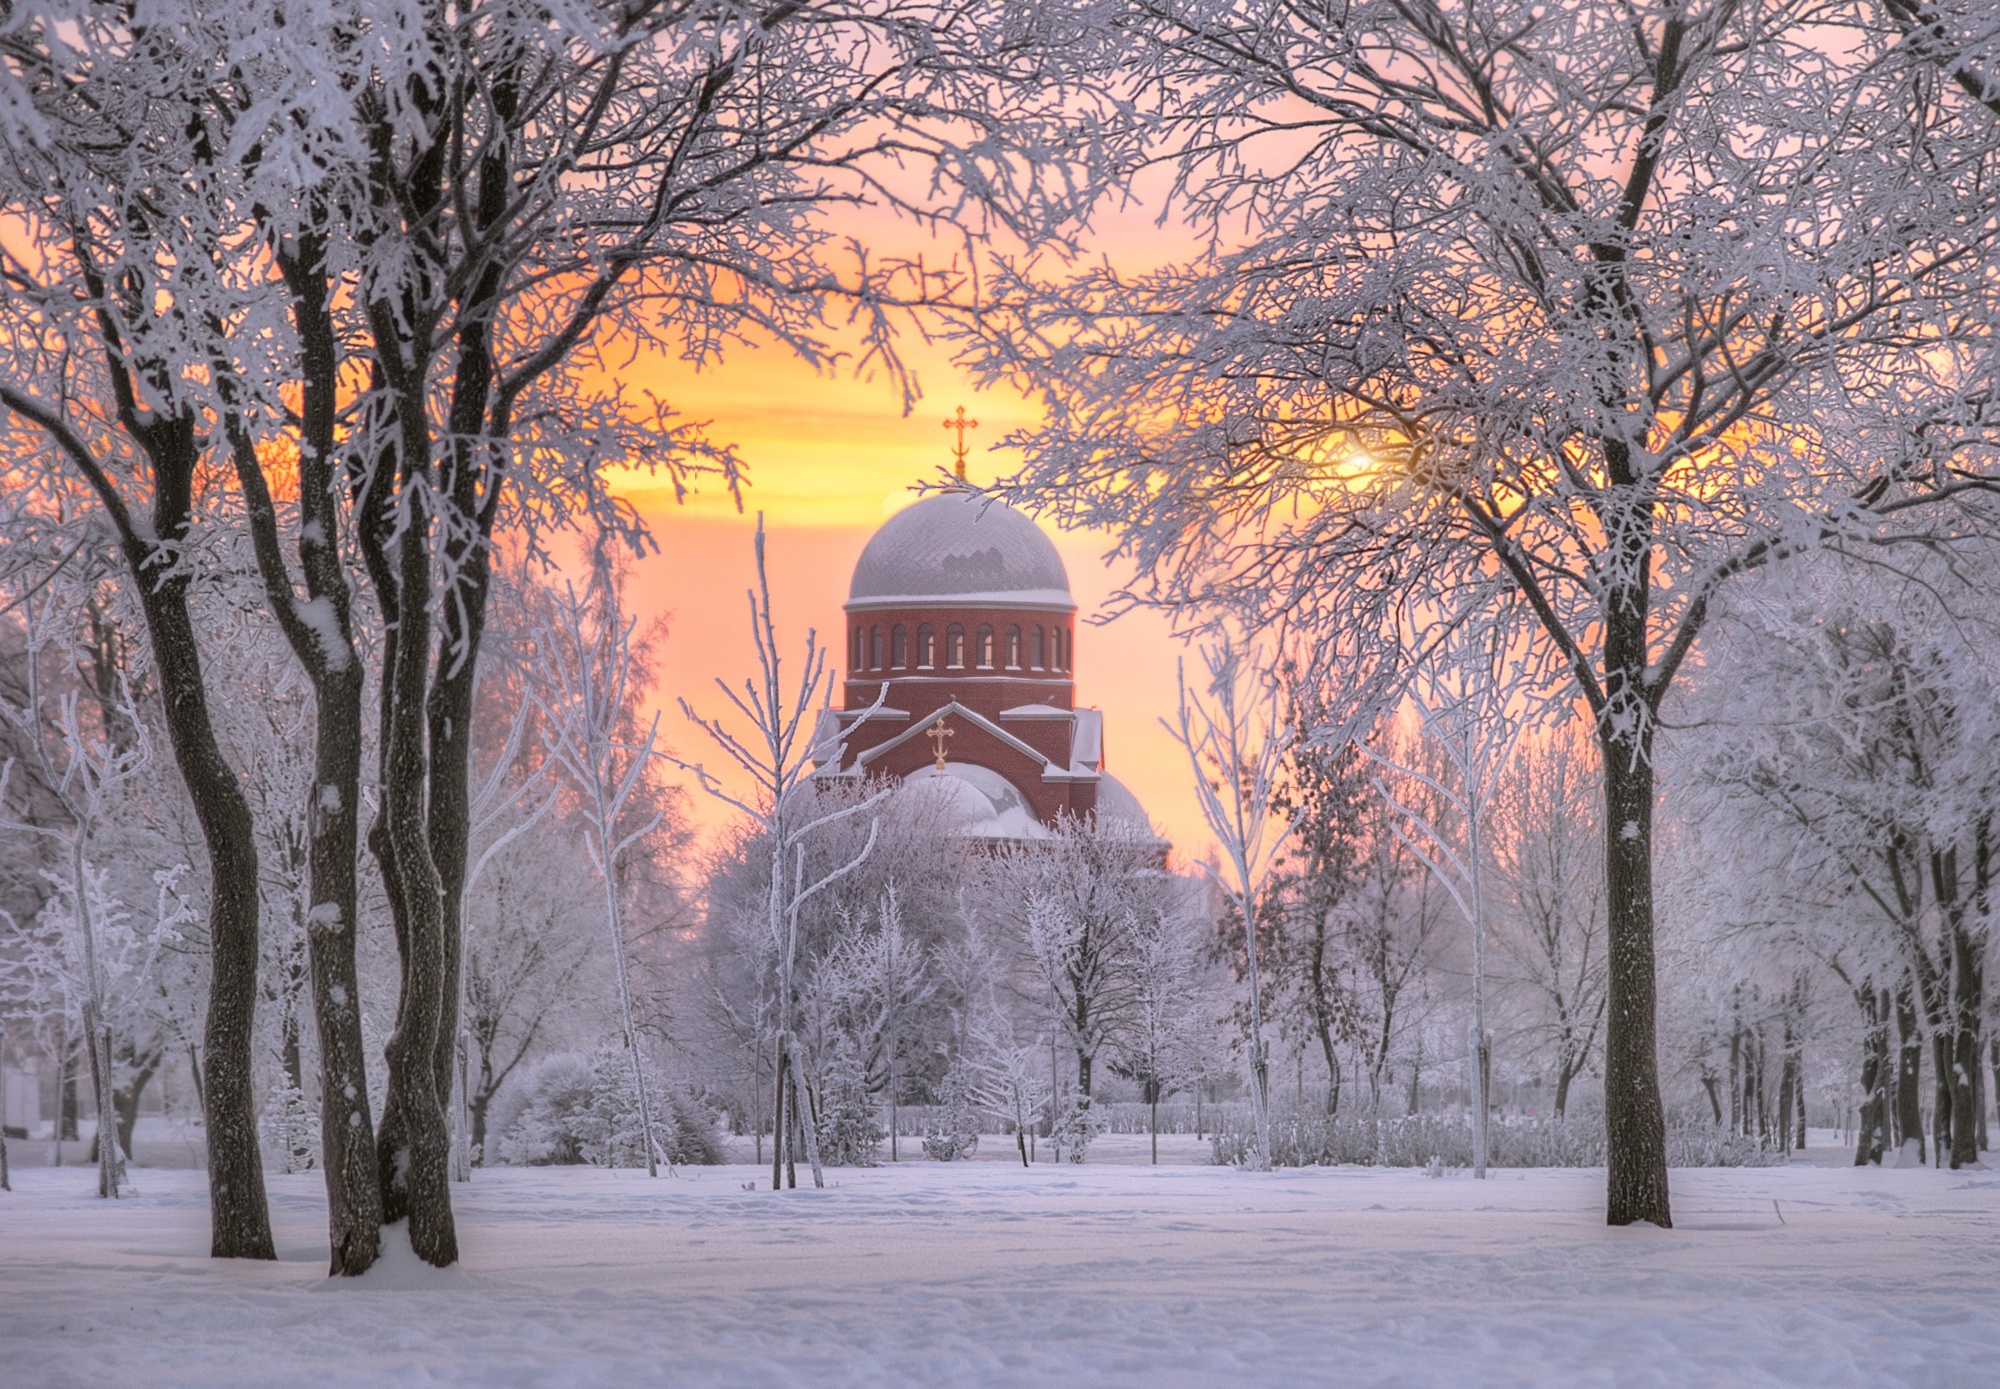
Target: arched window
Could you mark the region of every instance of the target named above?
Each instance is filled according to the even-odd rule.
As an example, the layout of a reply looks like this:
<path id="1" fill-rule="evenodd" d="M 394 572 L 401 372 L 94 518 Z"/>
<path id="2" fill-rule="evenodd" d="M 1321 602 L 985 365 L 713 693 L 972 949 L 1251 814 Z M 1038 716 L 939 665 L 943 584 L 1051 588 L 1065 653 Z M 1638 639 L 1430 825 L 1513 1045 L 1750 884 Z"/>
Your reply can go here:
<path id="1" fill-rule="evenodd" d="M 1022 647 L 1022 630 L 1017 624 L 1009 627 L 1006 640 L 1006 667 L 1011 670 L 1021 669 Z"/>
<path id="2" fill-rule="evenodd" d="M 1046 665 L 1045 638 L 1045 629 L 1037 624 L 1032 630 L 1031 645 L 1031 668 L 1038 670 L 1044 669 Z"/>
<path id="3" fill-rule="evenodd" d="M 1054 653 L 1053 668 L 1057 670 L 1064 670 L 1068 669 L 1066 632 L 1064 628 L 1058 627 L 1053 630 L 1053 639 Z"/>
<path id="4" fill-rule="evenodd" d="M 894 668 L 903 669 L 908 667 L 908 653 L 907 630 L 902 624 L 893 626 L 891 638 L 891 663 Z"/>
<path id="5" fill-rule="evenodd" d="M 946 647 L 946 663 L 949 668 L 959 669 L 965 666 L 965 633 L 962 625 L 954 623 L 947 628 Z"/>
<path id="6" fill-rule="evenodd" d="M 871 629 L 869 648 L 871 669 L 883 669 L 883 629 L 878 626 Z"/>
<path id="7" fill-rule="evenodd" d="M 863 628 L 857 627 L 853 631 L 852 636 L 850 658 L 850 670 L 860 670 L 864 664 L 863 648 L 864 642 Z"/>
<path id="8" fill-rule="evenodd" d="M 977 662 L 980 669 L 991 669 L 994 665 L 994 632 L 991 624 L 980 624 L 977 633 Z"/>
<path id="9" fill-rule="evenodd" d="M 929 624 L 921 624 L 918 629 L 916 641 L 917 647 L 916 655 L 918 669 L 932 669 L 936 666 L 935 633 L 934 628 Z"/>

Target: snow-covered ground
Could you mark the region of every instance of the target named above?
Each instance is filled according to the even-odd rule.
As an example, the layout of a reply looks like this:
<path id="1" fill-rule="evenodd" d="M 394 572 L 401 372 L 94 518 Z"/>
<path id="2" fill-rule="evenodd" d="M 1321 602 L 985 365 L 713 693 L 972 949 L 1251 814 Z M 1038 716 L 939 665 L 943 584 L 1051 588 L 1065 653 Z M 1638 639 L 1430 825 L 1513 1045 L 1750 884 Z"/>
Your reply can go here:
<path id="1" fill-rule="evenodd" d="M 671 1178 L 583 1169 L 489 1170 L 458 1192 L 464 1265 L 442 1274 L 393 1259 L 381 1275 L 338 1286 L 323 1278 L 323 1207 L 315 1174 L 270 1179 L 281 1261 L 264 1265 L 206 1259 L 206 1197 L 199 1172 L 138 1171 L 136 1198 L 113 1205 L 94 1200 L 86 1169 L 18 1169 L 14 1194 L 0 1194 L 0 1383 L 8 1386 L 429 1384 L 506 1385 L 1215 1385 L 1996 1386 L 2000 1371 L 2000 1174 L 1814 1166 L 1674 1173 L 1677 1230 L 1604 1228 L 1600 1173 L 1503 1171 L 1490 1180 L 1355 1168 L 1260 1175 L 1198 1166 L 921 1164 L 831 1173 L 832 1190 L 758 1191 L 750 1166 L 685 1171 Z"/>

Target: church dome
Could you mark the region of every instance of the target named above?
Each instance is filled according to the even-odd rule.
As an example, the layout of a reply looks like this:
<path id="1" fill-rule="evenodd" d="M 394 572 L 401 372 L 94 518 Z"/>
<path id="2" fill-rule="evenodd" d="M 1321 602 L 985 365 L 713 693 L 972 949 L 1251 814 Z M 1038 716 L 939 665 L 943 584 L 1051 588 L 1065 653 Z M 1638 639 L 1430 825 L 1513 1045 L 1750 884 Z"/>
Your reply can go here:
<path id="1" fill-rule="evenodd" d="M 951 824 L 955 833 L 969 838 L 1001 842 L 1021 842 L 1049 838 L 1049 833 L 1019 790 L 1000 773 L 976 764 L 948 762 L 942 771 L 933 766 L 922 767 L 902 780 L 900 794 L 926 796 L 925 809 L 935 822 Z"/>
<path id="2" fill-rule="evenodd" d="M 1009 506 L 976 493 L 951 490 L 927 497 L 897 513 L 873 535 L 855 566 L 850 586 L 849 605 L 892 606 L 949 601 L 962 604 L 997 603 L 1074 608 L 1064 566 L 1051 540 L 1031 518 Z"/>
<path id="3" fill-rule="evenodd" d="M 1152 823 L 1142 804 L 1131 790 L 1108 772 L 1100 772 L 1098 783 L 1096 814 L 1100 822 L 1116 822 L 1150 835 L 1152 831 Z"/>

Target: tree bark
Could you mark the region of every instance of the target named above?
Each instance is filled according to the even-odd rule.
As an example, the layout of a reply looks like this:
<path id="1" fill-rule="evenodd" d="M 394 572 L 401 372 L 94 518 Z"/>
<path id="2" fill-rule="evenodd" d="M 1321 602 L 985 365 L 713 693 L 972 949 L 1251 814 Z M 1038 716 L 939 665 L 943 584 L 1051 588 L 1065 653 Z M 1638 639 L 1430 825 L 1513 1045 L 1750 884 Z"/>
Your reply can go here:
<path id="1" fill-rule="evenodd" d="M 309 601 L 325 621 L 303 621 L 279 543 L 276 512 L 259 459 L 241 423 L 232 428 L 232 443 L 267 601 L 313 686 L 315 699 L 314 771 L 307 809 L 307 962 L 319 1052 L 321 1162 L 328 1200 L 329 1274 L 355 1276 L 376 1262 L 383 1219 L 369 1100 L 356 958 L 361 757 L 364 738 L 363 671 L 353 635 L 351 589 L 341 556 L 336 427 L 340 360 L 321 241 L 309 236 L 276 252 L 290 294 L 300 346 L 302 379 L 297 551 Z"/>
<path id="2" fill-rule="evenodd" d="M 396 1027 L 386 1048 L 388 1078 L 377 1144 L 377 1170 L 384 1222 L 407 1221 L 413 1251 L 438 1267 L 456 1262 L 457 1250 L 449 1187 L 450 1135 L 436 1076 L 445 983 L 444 905 L 441 882 L 431 853 L 426 811 L 429 776 L 426 710 L 430 655 L 430 512 L 418 483 L 428 470 L 429 435 L 424 412 L 423 374 L 407 364 L 426 361 L 420 345 L 402 345 L 405 316 L 378 304 L 371 307 L 379 361 L 400 350 L 406 358 L 396 364 L 395 446 L 377 461 L 376 485 L 393 476 L 399 496 L 377 495 L 366 508 L 362 538 L 394 641 L 387 643 L 381 693 L 383 734 L 381 807 L 370 838 L 391 903 L 400 949 L 402 985 Z"/>
<path id="3" fill-rule="evenodd" d="M 1975 853 L 1975 899 L 1949 912 L 1952 952 L 1952 1016 L 1950 1068 L 1951 1124 L 1949 1139 L 1949 1166 L 1956 1169 L 1977 1163 L 1979 1130 L 1984 1108 L 1978 1082 L 1984 1008 L 1983 979 L 1984 949 L 1979 927 L 1971 923 L 1983 916 L 1988 896 L 1988 864 L 1987 825 L 1980 824 Z"/>
<path id="4" fill-rule="evenodd" d="M 1657 1077 L 1656 982 L 1653 931 L 1652 828 L 1655 792 L 1650 737 L 1600 724 L 1605 783 L 1608 920 L 1608 1024 L 1605 1037 L 1605 1109 L 1607 1148 L 1607 1222 L 1613 1226 L 1645 1222 L 1671 1228 L 1663 1109 Z M 1639 617 L 1619 617 L 1609 624 L 1616 635 L 1606 637 L 1608 653 L 1616 650 L 1618 636 L 1644 647 L 1644 621 Z"/>
<path id="5" fill-rule="evenodd" d="M 210 990 L 203 1035 L 204 1104 L 211 1212 L 211 1256 L 275 1259 L 265 1193 L 252 1082 L 253 1021 L 258 980 L 259 876 L 252 815 L 236 774 L 223 755 L 210 718 L 197 638 L 186 600 L 188 576 L 156 574 L 154 549 L 132 538 L 123 545 L 147 619 L 171 743 L 199 823 L 210 862 Z M 177 538 L 186 533 L 189 507 L 175 504 L 178 478 L 161 469 L 157 478 L 156 533 Z M 182 479 L 191 490 L 194 459 L 190 456 Z"/>
<path id="6" fill-rule="evenodd" d="M 1864 1098 L 1860 1110 L 1854 1165 L 1880 1164 L 1889 1142 L 1888 1088 L 1890 1071 L 1889 1004 L 1888 995 L 1878 992 L 1869 981 L 1856 993 L 1866 1021 L 1860 1082 Z"/>
<path id="7" fill-rule="evenodd" d="M 1895 1088 L 1895 1139 L 1899 1148 L 1913 1140 L 1918 1144 L 1918 1160 L 1922 1161 L 1925 1154 L 1920 1085 L 1921 1078 L 1922 1038 L 1916 1003 L 1907 978 L 1895 994 L 1894 1007 L 1898 1036 L 1898 1059 Z"/>

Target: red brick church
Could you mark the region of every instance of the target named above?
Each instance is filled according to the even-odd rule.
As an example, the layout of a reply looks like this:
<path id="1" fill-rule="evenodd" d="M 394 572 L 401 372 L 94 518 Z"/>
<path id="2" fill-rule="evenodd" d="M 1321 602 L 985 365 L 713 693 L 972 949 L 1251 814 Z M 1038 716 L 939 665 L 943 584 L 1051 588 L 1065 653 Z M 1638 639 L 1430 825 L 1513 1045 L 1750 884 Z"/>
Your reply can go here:
<path id="1" fill-rule="evenodd" d="M 898 512 L 874 534 L 854 567 L 847 604 L 846 676 L 841 709 L 822 716 L 820 777 L 890 776 L 904 782 L 942 781 L 967 834 L 994 843 L 1042 838 L 1060 814 L 1112 816 L 1144 825 L 1146 814 L 1129 791 L 1105 770 L 1102 715 L 1075 704 L 1076 612 L 1064 565 L 1047 535 L 1025 514 L 970 490 L 952 489 L 929 496 Z M 880 697 L 883 708 L 861 720 Z"/>

